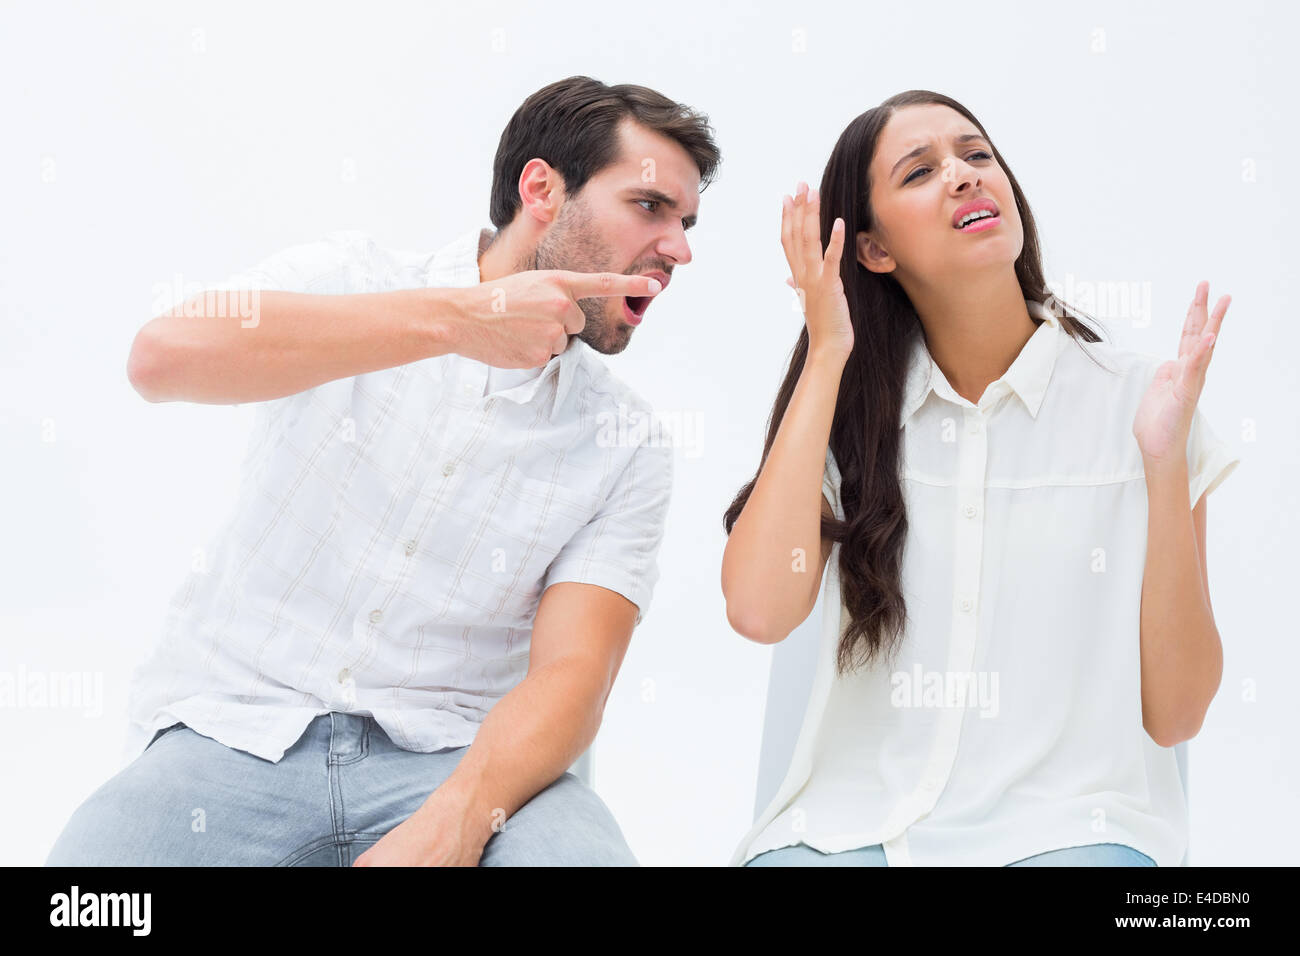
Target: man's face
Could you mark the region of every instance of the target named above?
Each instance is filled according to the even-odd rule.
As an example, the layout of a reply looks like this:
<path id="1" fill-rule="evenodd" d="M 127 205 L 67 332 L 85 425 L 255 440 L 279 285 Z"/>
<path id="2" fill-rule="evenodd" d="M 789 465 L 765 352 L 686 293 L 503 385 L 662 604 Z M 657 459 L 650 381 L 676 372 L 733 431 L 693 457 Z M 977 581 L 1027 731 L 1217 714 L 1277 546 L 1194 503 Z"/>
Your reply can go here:
<path id="1" fill-rule="evenodd" d="M 538 245 L 535 268 L 654 275 L 666 289 L 675 266 L 692 261 L 686 231 L 695 223 L 699 202 L 699 170 L 685 149 L 673 140 L 625 119 L 620 127 L 621 157 L 591 177 L 576 196 L 567 197 Z M 577 300 L 585 316 L 585 327 L 577 336 L 598 352 L 612 355 L 624 350 L 634 330 L 648 310 L 652 299 L 629 299 L 619 296 Z"/>

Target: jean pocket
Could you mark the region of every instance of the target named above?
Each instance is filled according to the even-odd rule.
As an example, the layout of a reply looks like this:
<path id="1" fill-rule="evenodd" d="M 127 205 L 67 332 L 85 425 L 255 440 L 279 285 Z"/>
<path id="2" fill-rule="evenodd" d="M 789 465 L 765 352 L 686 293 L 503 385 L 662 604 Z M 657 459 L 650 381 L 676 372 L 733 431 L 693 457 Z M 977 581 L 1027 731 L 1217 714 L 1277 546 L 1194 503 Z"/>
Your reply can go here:
<path id="1" fill-rule="evenodd" d="M 169 726 L 162 728 L 156 732 L 150 741 L 146 746 L 145 751 L 151 748 L 155 742 L 168 733 L 174 730 L 183 729 L 186 725 L 182 722 L 178 722 Z"/>

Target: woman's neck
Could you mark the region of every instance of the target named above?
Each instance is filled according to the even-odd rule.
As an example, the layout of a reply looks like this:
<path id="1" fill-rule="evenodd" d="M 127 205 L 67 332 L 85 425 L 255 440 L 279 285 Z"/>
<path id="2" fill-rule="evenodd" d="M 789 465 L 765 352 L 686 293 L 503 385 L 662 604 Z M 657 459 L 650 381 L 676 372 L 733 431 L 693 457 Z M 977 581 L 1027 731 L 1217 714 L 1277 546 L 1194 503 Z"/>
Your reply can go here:
<path id="1" fill-rule="evenodd" d="M 928 350 L 949 383 L 964 398 L 976 405 L 987 386 L 1005 373 L 1039 325 L 1030 315 L 1020 286 L 1013 273 L 1003 273 L 983 284 L 964 282 L 957 286 L 908 290 L 924 329 Z"/>

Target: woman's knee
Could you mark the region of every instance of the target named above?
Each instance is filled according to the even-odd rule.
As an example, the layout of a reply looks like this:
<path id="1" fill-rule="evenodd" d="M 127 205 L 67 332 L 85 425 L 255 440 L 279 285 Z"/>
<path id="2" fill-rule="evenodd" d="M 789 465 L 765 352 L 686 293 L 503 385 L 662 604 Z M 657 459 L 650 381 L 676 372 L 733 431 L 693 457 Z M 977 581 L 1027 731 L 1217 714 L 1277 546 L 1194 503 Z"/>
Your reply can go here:
<path id="1" fill-rule="evenodd" d="M 1157 864 L 1152 858 L 1129 846 L 1117 843 L 1102 843 L 1046 851 L 1007 865 L 1012 866 L 1134 866 L 1153 867 Z"/>
<path id="2" fill-rule="evenodd" d="M 844 851 L 827 853 L 802 843 L 763 852 L 748 861 L 744 866 L 888 866 L 881 844 L 866 846 Z"/>

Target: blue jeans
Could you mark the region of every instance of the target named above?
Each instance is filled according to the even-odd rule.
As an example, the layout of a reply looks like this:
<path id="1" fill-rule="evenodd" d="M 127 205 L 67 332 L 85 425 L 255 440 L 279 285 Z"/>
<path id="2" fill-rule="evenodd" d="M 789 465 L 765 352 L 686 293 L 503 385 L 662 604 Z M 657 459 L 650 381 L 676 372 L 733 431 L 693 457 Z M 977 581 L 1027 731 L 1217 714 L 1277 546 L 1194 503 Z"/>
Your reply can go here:
<path id="1" fill-rule="evenodd" d="M 1149 857 L 1126 845 L 1113 843 L 1104 843 L 1043 852 L 1006 865 L 1011 866 L 1156 866 L 1155 862 Z M 887 866 L 883 846 L 879 844 L 828 854 L 803 844 L 763 852 L 748 862 L 745 866 Z"/>
<path id="2" fill-rule="evenodd" d="M 277 763 L 226 746 L 179 723 L 158 732 L 142 754 L 88 797 L 72 816 L 46 859 L 46 866 L 350 866 L 359 855 L 414 813 L 454 770 L 469 746 L 428 753 L 400 750 L 371 716 L 333 712 L 316 717 Z M 528 801 L 487 840 L 480 866 L 639 866 L 607 806 L 577 776 L 567 772 Z"/>

